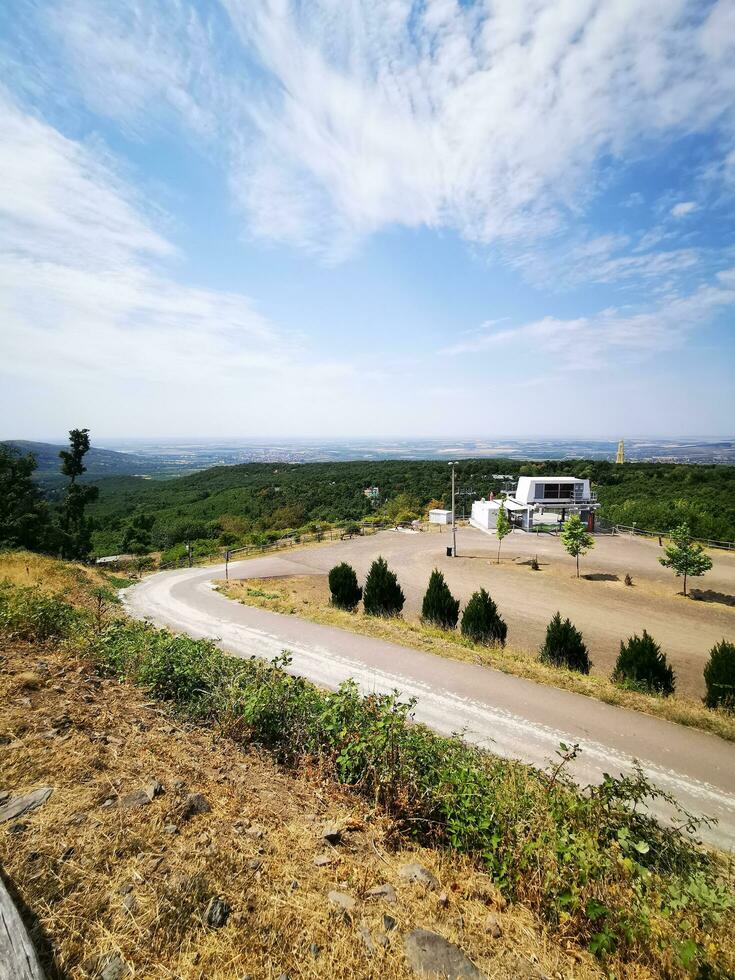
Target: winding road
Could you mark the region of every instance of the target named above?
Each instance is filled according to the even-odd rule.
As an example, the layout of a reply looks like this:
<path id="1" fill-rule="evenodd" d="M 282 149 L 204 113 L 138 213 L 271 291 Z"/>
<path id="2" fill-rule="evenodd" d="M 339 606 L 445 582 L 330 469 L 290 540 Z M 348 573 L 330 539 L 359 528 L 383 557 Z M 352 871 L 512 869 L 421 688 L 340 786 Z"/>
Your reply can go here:
<path id="1" fill-rule="evenodd" d="M 554 758 L 560 742 L 579 744 L 581 751 L 570 771 L 581 785 L 599 781 L 603 773 L 629 772 L 637 759 L 648 777 L 694 814 L 717 819 L 716 826 L 702 828 L 701 838 L 727 850 L 735 849 L 735 745 L 708 734 L 480 666 L 449 660 L 380 640 L 243 605 L 222 596 L 213 588 L 213 581 L 224 578 L 224 565 L 157 573 L 124 592 L 125 606 L 131 615 L 197 638 L 218 638 L 222 647 L 237 656 L 258 656 L 270 660 L 286 649 L 292 655 L 291 671 L 330 689 L 353 677 L 363 693 L 387 693 L 396 689 L 406 698 L 416 698 L 415 718 L 443 735 L 461 731 L 465 738 L 502 756 L 516 758 L 543 768 Z M 230 564 L 230 579 L 305 574 L 304 563 L 276 555 Z M 666 820 L 671 816 L 665 804 L 653 803 L 650 809 Z"/>

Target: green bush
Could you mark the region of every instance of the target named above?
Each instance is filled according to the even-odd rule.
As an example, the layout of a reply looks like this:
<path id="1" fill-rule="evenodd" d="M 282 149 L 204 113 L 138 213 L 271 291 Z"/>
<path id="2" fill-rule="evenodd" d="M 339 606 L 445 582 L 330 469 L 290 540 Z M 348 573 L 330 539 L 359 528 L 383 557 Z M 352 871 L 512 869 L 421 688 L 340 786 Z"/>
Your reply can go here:
<path id="1" fill-rule="evenodd" d="M 428 587 L 423 599 L 421 619 L 444 629 L 455 629 L 459 615 L 459 600 L 454 598 L 446 583 L 443 575 L 438 569 L 434 569 L 430 577 Z"/>
<path id="2" fill-rule="evenodd" d="M 496 604 L 483 587 L 479 592 L 475 592 L 471 597 L 462 615 L 461 628 L 462 634 L 477 643 L 490 645 L 495 644 L 504 646 L 507 634 L 507 625 L 499 615 Z"/>
<path id="3" fill-rule="evenodd" d="M 354 570 L 349 564 L 343 562 L 331 568 L 328 578 L 332 605 L 345 610 L 352 611 L 356 608 L 362 597 L 362 590 L 358 584 L 357 576 Z"/>
<path id="4" fill-rule="evenodd" d="M 583 641 L 582 635 L 573 625 L 568 618 L 563 621 L 558 611 L 548 625 L 545 641 L 540 650 L 539 659 L 543 662 L 558 667 L 562 667 L 588 674 L 591 668 L 591 664 L 586 646 Z"/>
<path id="5" fill-rule="evenodd" d="M 7 582 L 1 582 L 0 587 L 0 632 L 10 638 L 34 642 L 43 642 L 68 636 L 78 616 L 73 607 L 58 597 L 46 594 L 36 587 L 16 587 Z"/>
<path id="6" fill-rule="evenodd" d="M 722 708 L 731 712 L 735 712 L 735 644 L 724 639 L 711 649 L 709 659 L 704 669 L 704 678 L 706 687 L 705 704 L 712 708 Z"/>
<path id="7" fill-rule="evenodd" d="M 666 696 L 673 694 L 675 689 L 675 675 L 660 647 L 644 629 L 642 636 L 634 635 L 625 642 L 621 642 L 620 651 L 610 680 L 615 683 L 641 690 Z"/>
<path id="8" fill-rule="evenodd" d="M 405 597 L 395 574 L 389 568 L 384 558 L 379 557 L 372 563 L 366 579 L 363 596 L 364 609 L 367 614 L 378 616 L 395 616 L 400 615 L 405 601 Z"/>

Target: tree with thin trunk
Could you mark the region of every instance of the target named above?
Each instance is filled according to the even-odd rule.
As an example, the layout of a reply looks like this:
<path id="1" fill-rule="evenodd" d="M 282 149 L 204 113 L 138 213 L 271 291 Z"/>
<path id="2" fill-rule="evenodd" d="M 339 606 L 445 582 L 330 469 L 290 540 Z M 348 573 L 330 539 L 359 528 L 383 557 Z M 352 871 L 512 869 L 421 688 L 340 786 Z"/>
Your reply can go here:
<path id="1" fill-rule="evenodd" d="M 502 541 L 512 530 L 512 526 L 510 522 L 504 505 L 501 503 L 497 516 L 496 523 L 496 534 L 498 542 L 497 564 L 500 560 L 500 552 Z"/>
<path id="2" fill-rule="evenodd" d="M 58 454 L 62 461 L 61 472 L 70 479 L 66 488 L 60 514 L 61 546 L 61 556 L 68 559 L 83 559 L 87 557 L 90 547 L 91 528 L 85 516 L 86 506 L 98 497 L 98 487 L 77 483 L 77 479 L 85 473 L 84 457 L 90 448 L 89 429 L 71 429 L 69 433 L 70 445 L 69 450 L 63 450 Z"/>
<path id="3" fill-rule="evenodd" d="M 576 559 L 576 577 L 579 577 L 579 559 L 581 555 L 585 555 L 587 551 L 594 547 L 594 538 L 588 531 L 578 515 L 573 513 L 563 524 L 561 535 L 562 545 L 569 555 Z"/>
<path id="4" fill-rule="evenodd" d="M 677 577 L 683 576 L 683 595 L 687 596 L 687 580 L 689 576 L 698 577 L 703 575 L 712 568 L 712 561 L 700 545 L 692 541 L 688 524 L 681 524 L 671 534 L 671 543 L 665 547 L 665 557 L 659 558 L 659 562 L 665 567 L 671 568 Z"/>

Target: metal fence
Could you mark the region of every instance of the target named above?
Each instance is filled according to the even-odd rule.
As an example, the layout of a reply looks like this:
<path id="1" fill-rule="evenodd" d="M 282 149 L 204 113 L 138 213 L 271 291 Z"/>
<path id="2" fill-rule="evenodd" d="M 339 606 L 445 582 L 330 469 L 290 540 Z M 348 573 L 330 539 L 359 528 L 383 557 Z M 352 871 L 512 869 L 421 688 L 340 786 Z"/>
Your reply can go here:
<path id="1" fill-rule="evenodd" d="M 642 529 L 632 525 L 615 524 L 610 527 L 610 533 L 615 534 L 625 534 L 650 538 L 658 538 L 660 544 L 662 544 L 664 538 L 671 539 L 671 531 L 654 531 Z M 720 541 L 712 539 L 698 538 L 692 538 L 692 540 L 706 547 L 728 550 L 735 550 L 735 542 Z"/>

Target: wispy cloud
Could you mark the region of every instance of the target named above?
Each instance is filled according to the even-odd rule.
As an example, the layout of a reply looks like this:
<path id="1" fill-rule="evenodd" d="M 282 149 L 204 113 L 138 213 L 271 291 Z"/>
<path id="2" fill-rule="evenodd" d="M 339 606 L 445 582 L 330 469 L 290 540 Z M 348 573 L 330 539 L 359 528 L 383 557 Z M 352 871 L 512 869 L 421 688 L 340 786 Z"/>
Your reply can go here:
<path id="1" fill-rule="evenodd" d="M 456 355 L 475 354 L 481 352 L 512 350 L 516 355 L 530 360 L 539 355 L 550 359 L 556 369 L 577 370 L 604 370 L 622 358 L 639 357 L 676 348 L 694 331 L 709 323 L 719 312 L 735 303 L 735 268 L 720 273 L 711 284 L 701 287 L 689 295 L 669 298 L 652 309 L 641 311 L 609 308 L 594 315 L 567 319 L 548 316 L 522 325 L 489 331 L 484 324 L 475 334 L 448 348 L 445 353 Z"/>
<path id="2" fill-rule="evenodd" d="M 437 0 L 418 5 L 408 0 L 300 0 L 228 0 L 194 9 L 176 0 L 158 0 L 144 6 L 69 0 L 53 20 L 87 99 L 96 109 L 132 123 L 144 110 L 148 119 L 164 105 L 199 136 L 216 131 L 234 195 L 252 233 L 340 257 L 364 236 L 389 225 L 447 227 L 478 243 L 518 243 L 558 229 L 594 195 L 599 166 L 658 133 L 683 134 L 718 125 L 732 135 L 735 62 L 728 0 L 704 6 L 692 0 L 657 0 L 631 8 L 625 3 L 599 4 L 586 0 L 558 4 L 534 0 L 481 0 L 469 5 Z M 224 8 L 237 35 L 222 24 Z"/>
<path id="3" fill-rule="evenodd" d="M 3 98 L 0 102 L 0 168 L 5 176 L 0 186 L 0 303 L 4 327 L 0 335 L 0 359 L 5 373 L 42 383 L 52 377 L 83 384 L 103 378 L 109 383 L 150 384 L 204 383 L 213 389 L 254 376 L 275 378 L 277 385 L 296 376 L 305 361 L 314 377 L 325 381 L 351 372 L 350 366 L 314 360 L 296 335 L 277 330 L 243 295 L 182 285 L 175 279 L 176 249 L 153 225 L 136 195 L 95 150 L 71 140 Z"/>
<path id="4" fill-rule="evenodd" d="M 671 208 L 671 215 L 675 218 L 683 217 L 693 212 L 698 209 L 697 203 L 693 201 L 687 201 L 683 202 L 679 202 Z"/>

